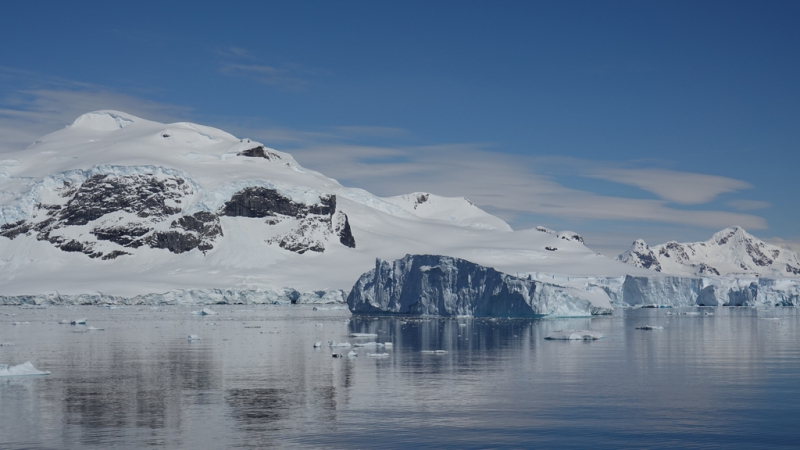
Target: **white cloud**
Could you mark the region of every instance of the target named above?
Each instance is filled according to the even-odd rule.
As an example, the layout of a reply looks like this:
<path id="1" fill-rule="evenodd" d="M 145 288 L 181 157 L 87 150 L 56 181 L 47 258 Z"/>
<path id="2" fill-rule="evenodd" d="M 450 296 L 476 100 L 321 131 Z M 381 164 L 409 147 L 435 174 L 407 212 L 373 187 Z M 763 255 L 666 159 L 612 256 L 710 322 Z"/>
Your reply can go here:
<path id="1" fill-rule="evenodd" d="M 772 206 L 771 202 L 764 201 L 740 199 L 742 200 L 733 200 L 726 202 L 727 205 L 737 210 L 742 211 L 751 211 L 755 210 L 764 209 Z"/>
<path id="2" fill-rule="evenodd" d="M 731 178 L 719 176 L 662 169 L 633 169 L 611 168 L 606 167 L 590 171 L 587 176 L 627 185 L 634 186 L 652 193 L 664 200 L 680 204 L 701 204 L 709 202 L 721 194 L 751 188 L 749 183 Z"/>

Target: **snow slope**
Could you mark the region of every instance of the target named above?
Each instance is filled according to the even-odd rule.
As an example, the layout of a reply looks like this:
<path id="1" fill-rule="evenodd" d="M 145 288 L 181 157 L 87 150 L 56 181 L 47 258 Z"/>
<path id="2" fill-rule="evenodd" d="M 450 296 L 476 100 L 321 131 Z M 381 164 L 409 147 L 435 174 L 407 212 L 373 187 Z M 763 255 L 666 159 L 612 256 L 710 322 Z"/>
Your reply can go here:
<path id="1" fill-rule="evenodd" d="M 533 229 L 517 231 L 462 198 L 449 198 L 420 193 L 383 199 L 357 188 L 348 188 L 317 172 L 303 168 L 288 154 L 214 128 L 188 123 L 161 124 L 116 111 L 97 111 L 80 116 L 73 124 L 41 138 L 23 151 L 5 155 L 0 164 L 0 296 L 43 295 L 64 299 L 82 295 L 130 297 L 181 291 L 180 298 L 234 298 L 252 291 L 267 299 L 265 292 L 345 290 L 379 258 L 392 261 L 408 254 L 440 254 L 464 259 L 514 275 L 543 272 L 567 276 L 603 276 L 646 275 L 649 271 L 628 266 L 590 251 L 575 233 Z"/>
<path id="2" fill-rule="evenodd" d="M 749 234 L 743 228 L 735 226 L 719 231 L 705 242 L 687 243 L 668 242 L 651 248 L 642 240 L 636 240 L 628 250 L 616 259 L 632 266 L 670 274 L 681 275 L 720 276 L 734 275 L 739 276 L 761 276 L 777 278 L 800 276 L 800 258 L 793 252 L 764 242 Z"/>

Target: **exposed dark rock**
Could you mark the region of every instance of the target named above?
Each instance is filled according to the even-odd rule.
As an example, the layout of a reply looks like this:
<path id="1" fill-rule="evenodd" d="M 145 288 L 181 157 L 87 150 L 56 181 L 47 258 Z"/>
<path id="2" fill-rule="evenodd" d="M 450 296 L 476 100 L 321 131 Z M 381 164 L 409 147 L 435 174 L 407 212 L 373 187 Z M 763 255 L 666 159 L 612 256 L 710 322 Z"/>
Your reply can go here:
<path id="1" fill-rule="evenodd" d="M 280 160 L 281 158 L 277 153 L 271 152 L 267 150 L 262 146 L 258 146 L 253 148 L 241 151 L 242 152 L 237 153 L 237 156 L 254 157 L 259 157 L 264 158 L 270 160 Z"/>
<path id="2" fill-rule="evenodd" d="M 773 260 L 763 253 L 755 244 L 747 240 L 746 250 L 756 265 L 763 267 L 773 264 Z"/>
<path id="3" fill-rule="evenodd" d="M 147 239 L 147 243 L 150 247 L 167 249 L 172 252 L 178 254 L 197 248 L 201 243 L 200 238 L 194 234 L 184 233 L 177 231 L 168 231 L 164 232 L 156 232 Z"/>
<path id="4" fill-rule="evenodd" d="M 555 251 L 558 249 L 554 247 L 550 247 L 548 246 L 544 248 L 546 249 L 545 250 L 551 251 Z"/>
<path id="5" fill-rule="evenodd" d="M 111 252 L 103 256 L 102 255 L 102 260 L 108 260 L 115 259 L 119 256 L 126 255 L 130 255 L 130 253 L 123 251 L 117 250 L 115 250 Z"/>
<path id="6" fill-rule="evenodd" d="M 252 217 L 261 218 L 271 216 L 278 214 L 293 217 L 304 216 L 306 205 L 294 202 L 289 198 L 282 195 L 276 190 L 263 187 L 248 187 L 234 194 L 229 201 L 224 204 L 220 215 L 236 217 Z"/>
<path id="7" fill-rule="evenodd" d="M 700 267 L 699 272 L 699 274 L 708 275 L 715 275 L 719 276 L 720 272 L 715 268 L 708 265 L 704 263 L 702 263 L 698 266 Z"/>
<path id="8" fill-rule="evenodd" d="M 343 245 L 350 248 L 355 248 L 356 246 L 355 238 L 352 234 L 347 215 L 343 213 L 341 213 L 344 217 L 344 222 L 338 231 L 338 234 L 340 242 Z"/>
<path id="9" fill-rule="evenodd" d="M 209 212 L 201 211 L 189 216 L 183 216 L 176 221 L 172 221 L 171 228 L 181 228 L 188 231 L 193 231 L 198 233 L 202 236 L 212 238 L 218 235 L 222 235 L 222 230 L 220 225 L 218 216 Z"/>
<path id="10" fill-rule="evenodd" d="M 85 249 L 83 244 L 75 240 L 71 240 L 59 246 L 60 249 L 66 252 L 84 252 Z"/>
<path id="11" fill-rule="evenodd" d="M 140 238 L 149 232 L 149 229 L 141 226 L 133 226 L 129 227 L 117 226 L 104 228 L 98 227 L 92 230 L 91 234 L 95 235 L 99 240 L 111 241 L 124 247 L 138 248 L 145 243 Z"/>
<path id="12" fill-rule="evenodd" d="M 429 194 L 418 194 L 415 202 L 414 209 L 416 209 L 421 204 L 427 202 L 429 199 Z"/>
<path id="13" fill-rule="evenodd" d="M 786 266 L 786 272 L 795 275 L 800 275 L 800 268 L 796 268 L 788 264 Z"/>
<path id="14" fill-rule="evenodd" d="M 13 240 L 15 238 L 21 234 L 24 234 L 29 232 L 31 228 L 31 225 L 22 220 L 19 221 L 14 223 L 5 224 L 0 227 L 0 236 L 3 236 Z"/>
<path id="15" fill-rule="evenodd" d="M 170 199 L 175 200 L 191 191 L 181 178 L 161 179 L 152 175 L 137 175 L 113 176 L 100 174 L 87 178 L 61 212 L 59 219 L 66 225 L 84 225 L 111 212 L 123 211 L 135 214 L 143 219 L 151 216 L 162 217 L 180 212 L 180 208 L 166 205 L 166 200 Z"/>

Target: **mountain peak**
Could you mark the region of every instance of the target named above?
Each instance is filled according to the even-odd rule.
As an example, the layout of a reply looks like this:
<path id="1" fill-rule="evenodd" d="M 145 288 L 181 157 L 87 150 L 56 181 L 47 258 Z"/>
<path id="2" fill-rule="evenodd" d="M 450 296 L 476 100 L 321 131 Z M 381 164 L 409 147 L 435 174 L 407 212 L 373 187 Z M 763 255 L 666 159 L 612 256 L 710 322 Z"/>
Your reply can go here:
<path id="1" fill-rule="evenodd" d="M 75 129 L 83 129 L 99 131 L 112 131 L 124 128 L 129 125 L 142 119 L 132 115 L 122 112 L 110 110 L 100 110 L 84 114 L 78 117 L 69 127 Z"/>
<path id="2" fill-rule="evenodd" d="M 737 275 L 782 277 L 800 275 L 800 259 L 793 253 L 777 246 L 766 243 L 748 233 L 741 226 L 731 226 L 716 233 L 706 242 L 680 243 L 674 241 L 648 248 L 643 240 L 637 239 L 630 248 L 616 259 L 633 266 L 654 269 L 657 263 L 662 272 L 683 275 Z"/>

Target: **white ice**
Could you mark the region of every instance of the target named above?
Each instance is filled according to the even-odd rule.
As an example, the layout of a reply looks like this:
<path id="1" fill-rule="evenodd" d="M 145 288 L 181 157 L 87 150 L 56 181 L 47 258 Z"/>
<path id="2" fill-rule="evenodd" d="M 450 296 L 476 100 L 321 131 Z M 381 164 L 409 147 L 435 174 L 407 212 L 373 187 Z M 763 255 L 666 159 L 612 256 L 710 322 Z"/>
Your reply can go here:
<path id="1" fill-rule="evenodd" d="M 0 364 L 0 377 L 19 376 L 35 376 L 50 375 L 51 371 L 41 371 L 35 368 L 29 360 L 28 362 L 15 366 L 11 366 Z"/>
<path id="2" fill-rule="evenodd" d="M 548 340 L 597 340 L 605 337 L 605 335 L 601 333 L 588 330 L 560 330 L 552 333 L 544 338 Z"/>

